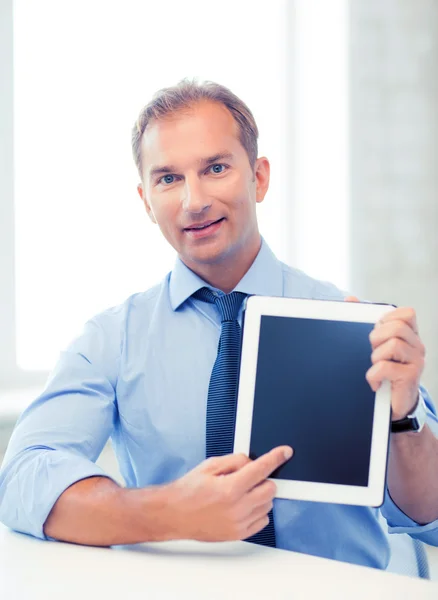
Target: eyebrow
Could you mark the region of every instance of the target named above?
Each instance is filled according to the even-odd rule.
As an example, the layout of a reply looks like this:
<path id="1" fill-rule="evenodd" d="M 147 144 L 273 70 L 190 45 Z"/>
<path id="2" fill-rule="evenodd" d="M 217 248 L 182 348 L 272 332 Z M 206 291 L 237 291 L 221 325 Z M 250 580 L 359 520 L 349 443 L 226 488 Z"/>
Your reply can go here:
<path id="1" fill-rule="evenodd" d="M 235 157 L 231 152 L 221 152 L 212 156 L 200 159 L 199 164 L 206 166 L 213 164 L 221 160 L 229 160 Z M 150 178 L 156 177 L 158 175 L 173 173 L 178 170 L 175 166 L 171 165 L 164 165 L 162 166 L 155 166 L 151 169 L 150 174 Z"/>

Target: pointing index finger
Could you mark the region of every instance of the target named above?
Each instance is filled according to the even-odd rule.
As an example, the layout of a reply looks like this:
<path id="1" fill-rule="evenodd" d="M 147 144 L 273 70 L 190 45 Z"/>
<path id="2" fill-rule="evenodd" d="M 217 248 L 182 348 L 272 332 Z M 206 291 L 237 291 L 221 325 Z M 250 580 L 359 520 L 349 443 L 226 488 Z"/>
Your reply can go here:
<path id="1" fill-rule="evenodd" d="M 265 480 L 281 465 L 291 458 L 293 451 L 290 446 L 280 446 L 270 451 L 244 466 L 241 470 L 231 475 L 243 492 L 249 491 L 254 487 Z"/>

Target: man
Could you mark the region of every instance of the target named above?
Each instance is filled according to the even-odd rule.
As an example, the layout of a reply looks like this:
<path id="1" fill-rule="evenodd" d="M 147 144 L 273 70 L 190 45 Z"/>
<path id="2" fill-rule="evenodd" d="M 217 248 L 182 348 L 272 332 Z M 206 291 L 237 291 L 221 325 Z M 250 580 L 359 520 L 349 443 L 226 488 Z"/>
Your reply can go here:
<path id="1" fill-rule="evenodd" d="M 250 294 L 342 299 L 344 295 L 332 285 L 319 282 L 277 261 L 259 234 L 255 205 L 263 200 L 269 185 L 269 162 L 265 157 L 257 158 L 257 128 L 250 110 L 231 92 L 219 85 L 185 82 L 160 92 L 142 112 L 133 130 L 133 151 L 141 181 L 137 188 L 149 216 L 179 255 L 173 271 L 157 286 L 89 320 L 82 335 L 63 352 L 41 396 L 22 414 L 11 439 L 0 477 L 0 518 L 6 525 L 36 536 L 98 546 L 184 538 L 211 541 L 246 539 L 271 531 L 269 545 L 381 568 L 389 563 L 388 541 L 378 522 L 378 509 L 275 499 L 275 485 L 266 477 L 292 455 L 288 447 L 277 448 L 253 462 L 243 455 L 224 454 L 223 447 L 204 461 L 209 443 L 219 444 L 231 433 L 223 418 L 209 424 L 210 415 L 231 391 L 217 392 L 217 381 L 228 377 L 233 368 L 222 369 L 228 324 L 238 340 L 242 309 L 237 306 L 235 317 L 222 318 L 223 302 Z M 438 441 L 432 430 L 438 431 L 438 422 L 433 404 L 419 384 L 425 353 L 417 331 L 415 311 L 401 307 L 388 314 L 371 333 L 372 364 L 366 378 L 374 391 L 387 378 L 392 384 L 392 420 L 399 422 L 422 406 L 428 421 L 421 431 L 392 434 L 388 476 L 388 492 L 382 511 L 393 532 L 405 532 L 437 546 L 438 542 Z M 94 464 L 110 434 L 128 487 L 123 489 Z"/>

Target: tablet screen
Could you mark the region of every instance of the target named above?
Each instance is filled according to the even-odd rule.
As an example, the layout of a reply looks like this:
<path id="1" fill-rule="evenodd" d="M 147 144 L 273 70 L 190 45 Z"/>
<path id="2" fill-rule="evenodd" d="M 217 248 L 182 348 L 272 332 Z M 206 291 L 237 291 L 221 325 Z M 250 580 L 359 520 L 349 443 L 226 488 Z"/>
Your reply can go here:
<path id="1" fill-rule="evenodd" d="M 250 449 L 250 457 L 254 459 L 278 445 L 289 444 L 294 450 L 294 457 L 273 474 L 273 478 L 358 486 L 368 486 L 375 394 L 364 377 L 371 364 L 371 345 L 368 337 L 374 324 L 365 323 L 272 316 L 263 315 L 261 319 Z"/>

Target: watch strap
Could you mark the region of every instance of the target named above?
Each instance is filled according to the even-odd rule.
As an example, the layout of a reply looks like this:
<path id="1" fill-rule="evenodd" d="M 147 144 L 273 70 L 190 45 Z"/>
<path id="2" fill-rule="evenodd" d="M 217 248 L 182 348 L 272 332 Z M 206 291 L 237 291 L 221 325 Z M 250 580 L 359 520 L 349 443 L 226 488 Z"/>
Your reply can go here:
<path id="1" fill-rule="evenodd" d="M 424 400 L 420 392 L 418 402 L 414 410 L 408 415 L 405 418 L 391 422 L 391 433 L 414 432 L 420 432 L 424 426 L 427 416 L 426 408 Z"/>

